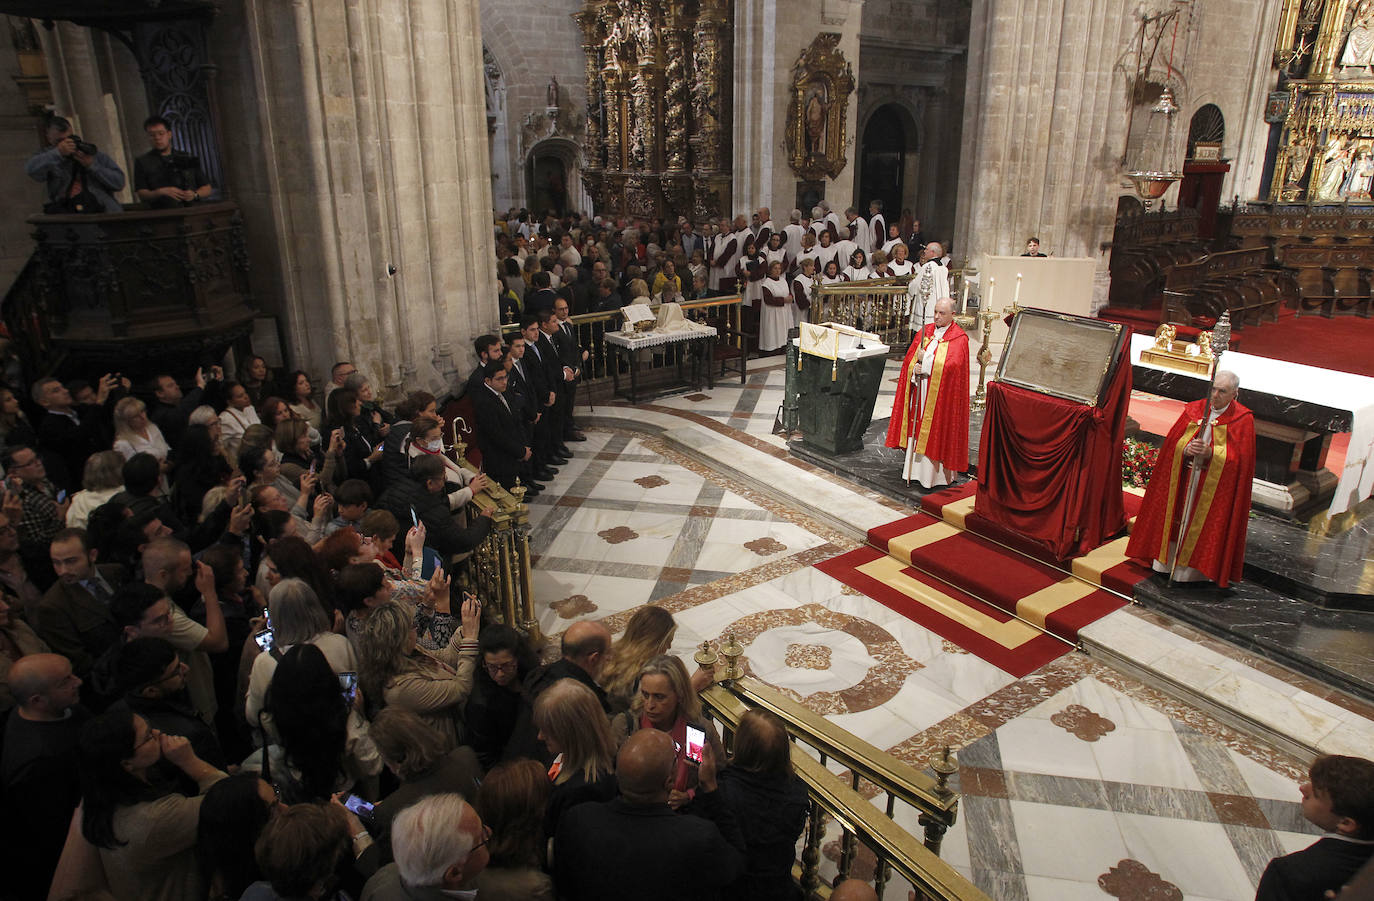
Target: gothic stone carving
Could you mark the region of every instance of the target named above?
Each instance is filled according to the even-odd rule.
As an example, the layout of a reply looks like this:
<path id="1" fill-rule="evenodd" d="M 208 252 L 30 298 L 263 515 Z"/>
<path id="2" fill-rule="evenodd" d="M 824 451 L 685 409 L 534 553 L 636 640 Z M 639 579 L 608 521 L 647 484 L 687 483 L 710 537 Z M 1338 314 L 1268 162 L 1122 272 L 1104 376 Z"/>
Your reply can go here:
<path id="1" fill-rule="evenodd" d="M 836 178 L 846 165 L 846 115 L 849 99 L 855 85 L 851 67 L 837 47 L 840 35 L 836 33 L 820 33 L 800 56 L 793 68 L 793 94 L 788 113 L 787 141 L 791 168 L 802 179 Z"/>

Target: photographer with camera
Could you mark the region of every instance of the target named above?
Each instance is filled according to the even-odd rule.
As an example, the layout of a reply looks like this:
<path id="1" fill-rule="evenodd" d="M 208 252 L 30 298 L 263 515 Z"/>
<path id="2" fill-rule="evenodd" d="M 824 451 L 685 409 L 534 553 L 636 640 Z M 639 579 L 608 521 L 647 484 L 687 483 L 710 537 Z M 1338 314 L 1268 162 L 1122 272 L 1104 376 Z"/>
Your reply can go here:
<path id="1" fill-rule="evenodd" d="M 135 159 L 135 195 L 148 207 L 158 209 L 184 206 L 207 199 L 212 191 L 208 178 L 201 167 L 197 157 L 172 148 L 172 125 L 164 118 L 155 114 L 144 121 L 144 128 L 153 149 Z"/>
<path id="2" fill-rule="evenodd" d="M 127 178 L 116 163 L 94 145 L 73 134 L 70 122 L 63 117 L 52 116 L 44 132 L 49 147 L 30 158 L 25 169 L 30 178 L 46 184 L 47 198 L 42 211 L 46 214 L 95 213 L 119 213 L 123 208 L 113 195 L 124 187 Z"/>

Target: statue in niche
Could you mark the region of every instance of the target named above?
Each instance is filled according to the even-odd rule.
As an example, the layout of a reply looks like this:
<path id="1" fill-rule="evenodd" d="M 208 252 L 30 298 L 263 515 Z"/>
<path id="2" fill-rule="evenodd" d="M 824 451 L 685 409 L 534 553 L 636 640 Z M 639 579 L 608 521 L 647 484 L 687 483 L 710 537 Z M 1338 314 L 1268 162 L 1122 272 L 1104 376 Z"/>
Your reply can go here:
<path id="1" fill-rule="evenodd" d="M 1368 68 L 1374 65 L 1374 0 L 1361 0 L 1355 6 L 1339 65 L 1344 69 Z"/>
<path id="2" fill-rule="evenodd" d="M 1306 173 L 1312 150 L 1313 137 L 1309 134 L 1295 139 L 1289 151 L 1289 165 L 1285 177 L 1287 186 L 1295 186 L 1299 184 Z"/>
<path id="3" fill-rule="evenodd" d="M 555 74 L 551 79 L 547 88 L 547 96 L 546 100 L 548 108 L 557 108 L 559 105 L 559 84 Z"/>
<path id="4" fill-rule="evenodd" d="M 809 158 L 825 154 L 826 114 L 828 107 L 825 95 L 825 85 L 817 82 L 810 90 L 804 107 L 805 117 L 806 154 Z"/>
<path id="5" fill-rule="evenodd" d="M 1371 199 L 1371 185 L 1374 181 L 1374 160 L 1368 147 L 1362 147 L 1357 153 L 1343 188 L 1344 199 Z"/>
<path id="6" fill-rule="evenodd" d="M 1338 201 L 1342 199 L 1342 191 L 1351 162 L 1351 151 L 1346 134 L 1335 134 L 1330 137 L 1322 157 L 1323 167 L 1321 178 L 1314 195 L 1315 199 L 1321 201 Z"/>

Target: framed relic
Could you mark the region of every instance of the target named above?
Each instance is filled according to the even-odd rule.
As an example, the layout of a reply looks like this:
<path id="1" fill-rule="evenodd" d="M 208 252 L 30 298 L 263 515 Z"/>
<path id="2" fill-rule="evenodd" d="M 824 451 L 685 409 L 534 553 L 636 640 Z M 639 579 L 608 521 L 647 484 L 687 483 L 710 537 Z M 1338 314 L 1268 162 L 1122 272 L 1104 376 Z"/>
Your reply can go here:
<path id="1" fill-rule="evenodd" d="M 996 380 L 1080 403 L 1097 406 L 1121 358 L 1126 329 L 1119 323 L 1036 309 L 1022 309 L 1013 320 L 998 367 Z"/>

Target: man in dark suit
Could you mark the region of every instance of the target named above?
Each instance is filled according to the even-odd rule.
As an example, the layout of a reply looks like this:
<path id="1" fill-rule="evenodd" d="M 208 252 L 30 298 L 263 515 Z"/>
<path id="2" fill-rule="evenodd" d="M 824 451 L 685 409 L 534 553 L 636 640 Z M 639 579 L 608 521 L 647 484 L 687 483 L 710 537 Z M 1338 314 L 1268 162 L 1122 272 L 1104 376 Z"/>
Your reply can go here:
<path id="1" fill-rule="evenodd" d="M 553 381 L 553 368 L 546 364 L 547 348 L 541 348 L 542 334 L 537 315 L 527 315 L 522 321 L 522 335 L 525 340 L 520 364 L 521 372 L 531 392 L 531 409 L 537 414 L 530 422 L 529 441 L 534 454 L 531 464 L 535 478 L 546 481 L 556 474 L 556 467 L 567 460 L 561 455 L 556 453 L 550 445 L 549 426 L 554 415 L 559 381 Z"/>
<path id="2" fill-rule="evenodd" d="M 552 283 L 549 273 L 542 270 L 533 274 L 530 285 L 534 292 L 525 300 L 524 309 L 527 314 L 537 313 L 541 311 L 551 312 L 558 294 L 550 288 Z"/>
<path id="3" fill-rule="evenodd" d="M 501 363 L 494 362 L 487 365 L 484 386 L 473 395 L 478 443 L 482 453 L 484 471 L 508 490 L 513 487 L 518 477 L 529 489 L 527 497 L 536 496 L 543 487 L 529 479 L 533 450 L 525 443 L 524 431 L 515 409 L 504 396 L 508 386 L 508 375 Z"/>
<path id="4" fill-rule="evenodd" d="M 573 371 L 573 380 L 563 381 L 559 395 L 559 404 L 563 425 L 562 440 L 577 442 L 585 441 L 586 437 L 573 421 L 573 410 L 577 385 L 584 365 L 589 356 L 589 351 L 580 346 L 575 326 L 569 320 L 570 311 L 567 303 L 560 299 L 554 307 L 556 330 L 553 334 L 553 339 L 564 367 Z"/>
<path id="5" fill-rule="evenodd" d="M 476 396 L 476 392 L 481 388 L 485 378 L 485 368 L 488 362 L 499 361 L 501 354 L 501 343 L 499 337 L 493 334 L 483 334 L 474 340 L 474 349 L 476 356 L 476 365 L 466 381 L 465 394 L 469 396 Z"/>
<path id="6" fill-rule="evenodd" d="M 1300 786 L 1302 812 L 1305 818 L 1323 830 L 1325 835 L 1306 849 L 1271 860 L 1257 887 L 1256 901 L 1319 901 L 1338 891 L 1374 854 L 1374 761 L 1350 756 L 1326 755 L 1315 760 L 1309 771 L 1309 780 Z"/>
<path id="7" fill-rule="evenodd" d="M 616 775 L 620 796 L 607 803 L 583 803 L 564 812 L 557 830 L 554 880 L 566 901 L 618 901 L 652 896 L 664 899 L 709 899 L 744 874 L 744 839 L 732 813 L 717 792 L 716 766 L 709 747 L 699 770 L 699 787 L 693 801 L 693 815 L 679 815 L 667 803 L 677 758 L 673 740 L 668 733 L 647 727 L 630 735 L 617 754 Z"/>
<path id="8" fill-rule="evenodd" d="M 544 384 L 550 393 L 549 403 L 536 427 L 536 451 L 541 457 L 541 462 L 552 467 L 560 466 L 571 460 L 571 453 L 562 442 L 563 425 L 557 401 L 564 382 L 572 379 L 571 370 L 566 368 L 551 336 L 558 328 L 556 318 L 551 309 L 536 314 L 538 331 L 535 342 L 531 344 L 527 341 L 527 358 L 532 351 L 542 369 Z"/>
<path id="9" fill-rule="evenodd" d="M 526 446 L 532 446 L 534 425 L 539 417 L 539 392 L 532 379 L 534 373 L 532 368 L 526 369 L 526 341 L 522 333 L 511 338 L 506 353 L 508 385 L 504 396 L 520 420 Z"/>
<path id="10" fill-rule="evenodd" d="M 74 492 L 80 488 L 86 459 L 94 453 L 109 449 L 112 442 L 111 412 L 114 404 L 124 393 L 119 380 L 109 373 L 100 378 L 96 393 L 96 404 L 74 404 L 71 392 L 56 378 L 43 378 L 34 383 L 31 394 L 34 402 L 46 410 L 37 427 L 39 446 L 45 457 L 51 479 L 58 487 Z"/>
<path id="11" fill-rule="evenodd" d="M 52 561 L 58 579 L 44 595 L 33 614 L 32 623 L 35 630 L 53 650 L 69 659 L 78 677 L 85 678 L 96 660 L 119 640 L 120 629 L 109 608 L 110 600 L 123 582 L 121 566 L 96 566 L 97 551 L 91 548 L 85 529 L 67 528 L 53 536 L 50 546 Z"/>

